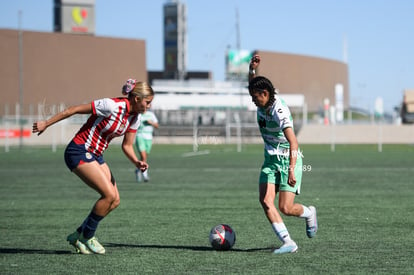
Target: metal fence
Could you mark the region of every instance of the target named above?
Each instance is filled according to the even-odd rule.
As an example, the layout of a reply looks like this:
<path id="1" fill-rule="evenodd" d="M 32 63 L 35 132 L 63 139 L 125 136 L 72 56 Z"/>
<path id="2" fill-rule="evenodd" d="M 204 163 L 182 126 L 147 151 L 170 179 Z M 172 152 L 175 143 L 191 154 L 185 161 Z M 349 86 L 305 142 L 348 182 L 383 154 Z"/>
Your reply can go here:
<path id="1" fill-rule="evenodd" d="M 256 111 L 233 108 L 194 108 L 179 110 L 163 110 L 157 109 L 153 110 L 159 120 L 160 128 L 155 130 L 154 134 L 156 142 L 175 143 L 192 143 L 195 151 L 200 144 L 237 144 L 239 149 L 243 143 L 262 142 L 256 119 Z M 22 111 L 17 103 L 13 107 L 5 105 L 0 106 L 3 113 L 0 113 L 0 146 L 4 146 L 7 151 L 10 146 L 23 145 L 50 145 L 54 148 L 59 145 L 66 144 L 73 136 L 82 124 L 86 122 L 88 115 L 76 115 L 59 123 L 39 137 L 31 136 L 31 129 L 34 121 L 48 118 L 67 107 L 63 104 L 51 105 L 39 104 L 35 106 L 28 106 Z M 379 118 L 369 114 L 362 114 L 348 111 L 344 116 L 345 120 L 332 129 L 333 123 L 326 125 L 322 112 L 315 112 L 310 114 L 304 113 L 302 108 L 290 108 L 295 122 L 294 131 L 300 135 L 301 140 L 312 143 L 333 143 L 337 142 L 344 143 L 368 142 L 360 138 L 350 137 L 348 133 L 356 130 L 345 130 L 339 134 L 331 135 L 337 131 L 342 131 L 343 126 L 372 125 L 380 124 L 394 126 L 399 125 L 397 116 L 390 116 Z M 385 138 L 385 141 L 406 143 L 411 141 L 410 136 L 414 136 L 409 128 L 399 127 L 388 131 L 399 132 L 399 140 Z M 382 142 L 384 133 L 372 127 L 363 131 L 374 131 L 381 134 L 371 137 L 372 142 Z M 309 132 L 309 129 L 315 129 L 316 133 Z M 301 130 L 303 126 L 307 126 L 305 130 Z M 120 142 L 120 139 L 113 142 Z M 315 136 L 320 137 L 315 140 Z"/>

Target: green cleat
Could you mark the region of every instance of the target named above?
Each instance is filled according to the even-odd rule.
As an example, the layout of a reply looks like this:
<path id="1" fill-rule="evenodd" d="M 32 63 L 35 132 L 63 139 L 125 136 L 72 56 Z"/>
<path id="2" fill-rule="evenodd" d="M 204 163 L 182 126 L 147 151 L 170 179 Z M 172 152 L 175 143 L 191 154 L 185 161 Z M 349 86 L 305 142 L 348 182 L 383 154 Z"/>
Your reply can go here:
<path id="1" fill-rule="evenodd" d="M 75 249 L 76 253 L 85 254 L 91 254 L 91 252 L 84 244 L 79 241 L 79 237 L 80 235 L 76 230 L 75 232 L 67 236 L 67 240 L 71 246 L 72 245 Z"/>
<path id="2" fill-rule="evenodd" d="M 105 254 L 105 249 L 98 241 L 96 237 L 93 237 L 89 239 L 86 239 L 82 236 L 80 236 L 79 241 L 82 245 L 86 246 L 89 251 L 94 253 L 97 254 Z"/>

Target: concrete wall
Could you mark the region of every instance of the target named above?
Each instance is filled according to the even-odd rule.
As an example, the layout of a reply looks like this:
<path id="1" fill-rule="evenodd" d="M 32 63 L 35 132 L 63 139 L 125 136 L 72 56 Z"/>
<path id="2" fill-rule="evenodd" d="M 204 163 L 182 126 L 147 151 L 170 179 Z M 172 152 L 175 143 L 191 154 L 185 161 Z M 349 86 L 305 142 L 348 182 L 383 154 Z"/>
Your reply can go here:
<path id="1" fill-rule="evenodd" d="M 47 105 L 63 103 L 69 105 L 89 102 L 96 98 L 121 96 L 121 88 L 126 79 L 131 78 L 147 81 L 145 40 L 138 40 L 116 39 L 111 38 L 57 33 L 48 33 L 23 31 L 22 40 L 23 76 L 24 111 L 27 115 L 29 104 L 45 103 Z M 0 92 L 1 96 L 0 115 L 4 115 L 4 104 L 10 104 L 10 111 L 14 113 L 14 106 L 19 100 L 19 40 L 18 31 L 0 29 Z"/>
<path id="2" fill-rule="evenodd" d="M 379 143 L 390 144 L 414 144 L 414 125 L 408 125 L 370 124 L 368 125 L 332 125 L 328 126 L 322 125 L 307 125 L 303 126 L 297 136 L 299 144 L 329 144 L 333 143 L 338 144 L 375 144 Z"/>
<path id="3" fill-rule="evenodd" d="M 309 111 L 316 111 L 323 106 L 323 98 L 329 98 L 331 104 L 335 104 L 335 85 L 338 83 L 342 84 L 344 89 L 344 100 L 343 104 L 345 109 L 349 106 L 349 94 L 348 65 L 342 62 L 316 57 L 288 54 L 265 51 L 258 50 L 257 52 L 261 57 L 261 62 L 259 67 L 257 73 L 270 79 L 276 88 L 283 94 L 304 94 Z"/>
<path id="4" fill-rule="evenodd" d="M 49 105 L 64 103 L 66 106 L 90 101 L 97 98 L 120 96 L 120 89 L 125 80 L 130 77 L 140 80 L 147 81 L 146 54 L 145 41 L 58 33 L 51 33 L 23 31 L 22 40 L 24 113 L 28 114 L 28 105 L 42 103 Z M 258 70 L 258 74 L 268 76 L 282 94 L 304 94 L 309 111 L 315 111 L 322 106 L 322 100 L 327 97 L 335 103 L 334 90 L 335 84 L 340 83 L 344 86 L 344 108 L 349 105 L 348 69 L 347 64 L 329 59 L 298 55 L 272 52 L 259 50 L 258 52 L 262 57 L 261 65 Z M 0 91 L 2 98 L 0 106 L 0 115 L 4 114 L 5 103 L 10 105 L 10 112 L 14 113 L 14 106 L 19 100 L 19 31 L 0 29 Z"/>

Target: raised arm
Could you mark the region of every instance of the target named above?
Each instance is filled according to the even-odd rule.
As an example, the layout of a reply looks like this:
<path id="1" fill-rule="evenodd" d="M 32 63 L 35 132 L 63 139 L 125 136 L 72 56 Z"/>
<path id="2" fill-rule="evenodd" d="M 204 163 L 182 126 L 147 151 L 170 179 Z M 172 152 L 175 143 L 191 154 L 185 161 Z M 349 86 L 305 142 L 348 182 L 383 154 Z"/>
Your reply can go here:
<path id="1" fill-rule="evenodd" d="M 32 133 L 38 133 L 39 136 L 42 133 L 50 126 L 75 114 L 88 114 L 92 113 L 92 104 L 90 103 L 88 104 L 84 104 L 73 106 L 70 107 L 54 115 L 50 118 L 46 120 L 38 121 L 33 123 L 32 129 Z"/>
<path id="2" fill-rule="evenodd" d="M 249 83 L 256 75 L 256 70 L 260 63 L 260 56 L 256 54 L 251 58 L 249 65 L 249 78 L 248 76 Z"/>

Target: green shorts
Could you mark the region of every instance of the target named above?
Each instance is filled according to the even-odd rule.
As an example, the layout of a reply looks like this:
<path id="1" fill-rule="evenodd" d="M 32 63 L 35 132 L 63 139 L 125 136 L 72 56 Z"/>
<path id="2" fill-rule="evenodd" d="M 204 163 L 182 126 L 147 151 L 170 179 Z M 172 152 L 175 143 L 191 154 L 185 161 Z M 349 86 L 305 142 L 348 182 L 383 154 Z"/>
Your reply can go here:
<path id="1" fill-rule="evenodd" d="M 138 151 L 141 152 L 145 151 L 148 155 L 150 153 L 152 146 L 152 140 L 150 139 L 137 138 L 136 141 L 136 146 Z"/>
<path id="2" fill-rule="evenodd" d="M 296 185 L 292 188 L 288 183 L 289 157 L 284 156 L 280 156 L 274 155 L 275 156 L 265 155 L 265 159 L 261 169 L 259 184 L 263 184 L 270 183 L 274 184 L 279 185 L 279 190 L 292 192 L 298 195 L 300 194 L 300 190 L 302 178 L 302 157 L 298 154 L 295 169 Z"/>

